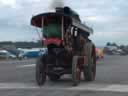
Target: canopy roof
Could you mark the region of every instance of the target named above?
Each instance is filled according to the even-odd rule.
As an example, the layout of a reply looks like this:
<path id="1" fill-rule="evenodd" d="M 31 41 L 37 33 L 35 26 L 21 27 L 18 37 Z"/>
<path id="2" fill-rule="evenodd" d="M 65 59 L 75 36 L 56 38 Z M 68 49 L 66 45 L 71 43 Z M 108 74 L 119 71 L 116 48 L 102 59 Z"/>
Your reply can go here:
<path id="1" fill-rule="evenodd" d="M 84 31 L 89 33 L 93 33 L 93 32 L 92 28 L 88 27 L 87 25 L 83 24 L 79 21 L 73 18 L 69 15 L 64 14 L 62 13 L 58 13 L 53 12 L 49 13 L 45 13 L 37 15 L 32 17 L 31 21 L 31 25 L 41 28 L 42 26 L 42 20 L 44 17 L 51 16 L 55 16 L 62 17 L 63 15 L 64 18 L 68 18 L 72 21 L 72 25 L 75 26 L 80 29 Z"/>
<path id="2" fill-rule="evenodd" d="M 69 16 L 61 13 L 43 13 L 45 14 L 40 14 L 32 17 L 31 21 L 31 25 L 41 28 L 42 26 L 42 19 L 47 16 L 56 16 L 61 17 L 61 16 L 65 17 L 70 18 Z"/>

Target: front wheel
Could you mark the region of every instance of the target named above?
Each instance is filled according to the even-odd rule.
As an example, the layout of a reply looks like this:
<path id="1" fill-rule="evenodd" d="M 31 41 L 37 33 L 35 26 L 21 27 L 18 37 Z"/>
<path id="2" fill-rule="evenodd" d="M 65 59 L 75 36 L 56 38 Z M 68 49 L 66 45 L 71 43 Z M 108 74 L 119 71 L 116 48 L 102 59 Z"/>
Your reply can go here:
<path id="1" fill-rule="evenodd" d="M 78 56 L 73 56 L 72 63 L 72 75 L 73 85 L 76 86 L 80 83 L 81 76 L 81 72 L 80 67 L 78 63 Z"/>
<path id="2" fill-rule="evenodd" d="M 39 86 L 43 85 L 45 83 L 46 79 L 46 64 L 45 66 L 43 59 L 45 58 L 41 57 L 37 59 L 36 66 L 36 81 Z"/>

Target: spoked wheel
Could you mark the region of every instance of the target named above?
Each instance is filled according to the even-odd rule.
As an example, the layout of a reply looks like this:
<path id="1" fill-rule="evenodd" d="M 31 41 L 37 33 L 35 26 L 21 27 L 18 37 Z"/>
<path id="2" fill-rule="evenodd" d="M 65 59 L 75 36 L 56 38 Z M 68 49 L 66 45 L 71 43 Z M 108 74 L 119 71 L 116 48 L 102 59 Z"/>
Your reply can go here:
<path id="1" fill-rule="evenodd" d="M 43 61 L 43 57 L 41 57 L 37 59 L 36 68 L 36 81 L 39 86 L 43 85 L 45 83 L 46 79 L 46 66 Z"/>
<path id="2" fill-rule="evenodd" d="M 72 75 L 73 85 L 76 86 L 80 83 L 81 76 L 81 72 L 80 67 L 78 63 L 78 56 L 73 56 L 72 63 Z"/>
<path id="3" fill-rule="evenodd" d="M 49 75 L 49 79 L 52 81 L 54 81 L 54 82 L 59 80 L 60 78 L 60 76 L 59 75 L 51 74 L 53 75 Z"/>
<path id="4" fill-rule="evenodd" d="M 86 81 L 91 81 L 95 80 L 96 70 L 96 62 L 95 61 L 96 57 L 95 52 L 95 48 L 92 43 L 88 43 L 86 46 L 87 58 L 87 65 L 86 63 L 83 69 L 84 77 Z"/>

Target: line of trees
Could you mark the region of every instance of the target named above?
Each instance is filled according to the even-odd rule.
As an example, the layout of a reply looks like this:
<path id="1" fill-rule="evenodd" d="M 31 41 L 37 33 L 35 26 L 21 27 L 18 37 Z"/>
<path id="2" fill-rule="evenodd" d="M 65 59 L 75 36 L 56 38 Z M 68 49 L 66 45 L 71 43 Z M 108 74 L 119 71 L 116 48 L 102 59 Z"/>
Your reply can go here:
<path id="1" fill-rule="evenodd" d="M 8 46 L 15 46 L 17 48 L 36 48 L 34 47 L 38 48 L 42 47 L 42 45 L 40 41 L 34 42 L 16 42 L 6 41 L 2 41 L 4 42 L 0 42 L 0 48 L 2 48 Z"/>
<path id="2" fill-rule="evenodd" d="M 107 42 L 106 46 L 118 46 L 115 42 L 111 43 L 112 42 Z"/>
<path id="3" fill-rule="evenodd" d="M 128 45 L 122 45 L 124 44 L 120 45 L 114 42 L 108 42 L 107 41 L 106 46 L 111 46 L 124 47 L 128 47 Z"/>

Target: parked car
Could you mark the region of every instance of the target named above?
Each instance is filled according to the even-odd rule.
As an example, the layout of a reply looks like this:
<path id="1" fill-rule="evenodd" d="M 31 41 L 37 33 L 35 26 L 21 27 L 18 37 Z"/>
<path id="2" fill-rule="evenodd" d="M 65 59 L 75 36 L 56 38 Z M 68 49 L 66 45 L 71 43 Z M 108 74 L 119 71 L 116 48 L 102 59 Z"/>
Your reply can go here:
<path id="1" fill-rule="evenodd" d="M 0 59 L 15 59 L 17 57 L 13 54 L 12 54 L 9 52 L 5 50 L 0 50 Z"/>
<path id="2" fill-rule="evenodd" d="M 116 46 L 107 46 L 105 47 L 104 48 L 104 52 L 109 55 L 127 55 L 127 52 L 123 50 L 123 49 Z"/>
<path id="3" fill-rule="evenodd" d="M 39 49 L 35 48 L 37 49 L 34 48 L 32 49 L 30 49 L 23 51 L 19 54 L 19 58 L 21 59 L 25 58 L 23 59 L 32 58 L 36 58 L 42 55 L 46 52 L 47 49 Z"/>

